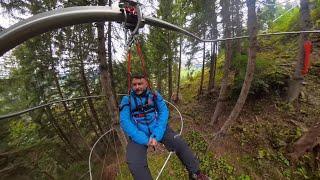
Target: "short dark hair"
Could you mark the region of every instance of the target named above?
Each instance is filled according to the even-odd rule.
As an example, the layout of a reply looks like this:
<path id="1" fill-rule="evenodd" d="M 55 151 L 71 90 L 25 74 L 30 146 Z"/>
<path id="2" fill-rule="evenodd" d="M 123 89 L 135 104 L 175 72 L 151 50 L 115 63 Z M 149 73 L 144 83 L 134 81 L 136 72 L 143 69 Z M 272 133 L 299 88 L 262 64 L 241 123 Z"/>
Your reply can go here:
<path id="1" fill-rule="evenodd" d="M 132 76 L 131 74 L 131 79 L 141 79 L 145 78 L 145 76 L 141 74 L 133 74 Z"/>

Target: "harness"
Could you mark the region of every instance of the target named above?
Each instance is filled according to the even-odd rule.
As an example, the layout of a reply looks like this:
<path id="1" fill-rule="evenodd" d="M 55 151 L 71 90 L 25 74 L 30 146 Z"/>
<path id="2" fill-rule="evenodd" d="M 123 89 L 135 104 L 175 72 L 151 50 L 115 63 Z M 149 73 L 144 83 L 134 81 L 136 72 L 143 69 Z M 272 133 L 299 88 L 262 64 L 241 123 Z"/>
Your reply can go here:
<path id="1" fill-rule="evenodd" d="M 136 126 L 139 124 L 144 124 L 148 126 L 149 133 L 151 134 L 150 130 L 149 125 L 155 119 L 157 119 L 157 108 L 155 105 L 156 94 L 153 92 L 151 90 L 151 85 L 148 79 L 145 62 L 140 42 L 135 37 L 139 32 L 139 28 L 143 27 L 144 23 L 142 23 L 143 20 L 142 13 L 140 10 L 140 5 L 137 1 L 127 0 L 120 0 L 119 5 L 120 9 L 125 17 L 125 29 L 131 31 L 131 35 L 127 43 L 128 51 L 127 57 L 128 59 L 127 69 L 128 89 L 129 103 L 120 107 L 120 112 L 124 106 L 129 105 L 130 109 L 130 119 L 135 122 Z M 151 91 L 152 99 L 150 97 L 150 93 L 145 94 L 146 98 L 146 103 L 138 105 L 137 98 L 136 96 L 132 96 L 131 88 L 131 63 L 132 57 L 131 46 L 135 41 L 136 47 L 136 51 L 140 59 L 144 77 L 148 81 L 148 85 L 147 89 Z M 132 16 L 138 19 L 137 20 L 136 24 L 131 24 L 127 22 L 127 17 Z M 148 120 L 146 115 L 150 113 L 155 113 L 156 117 Z M 131 97 L 132 97 L 135 105 L 135 109 L 132 109 L 131 102 Z M 139 95 L 141 101 L 142 103 L 142 99 Z"/>
<path id="2" fill-rule="evenodd" d="M 138 97 L 136 96 L 132 96 L 135 107 L 133 110 L 129 100 L 129 103 L 131 116 L 133 120 L 137 125 L 140 124 L 144 124 L 148 126 L 148 125 L 154 121 L 154 119 L 148 120 L 147 118 L 146 120 L 147 114 L 153 113 L 157 113 L 157 108 L 155 105 L 156 94 L 153 91 L 151 94 L 147 94 L 144 96 L 142 96 L 146 98 L 146 100 L 143 104 L 139 104 L 138 106 Z M 139 97 L 141 102 L 142 102 L 142 97 Z M 131 99 L 131 94 L 130 97 L 130 101 Z M 157 119 L 157 116 L 154 118 Z M 150 97 L 151 96 L 153 97 Z"/>

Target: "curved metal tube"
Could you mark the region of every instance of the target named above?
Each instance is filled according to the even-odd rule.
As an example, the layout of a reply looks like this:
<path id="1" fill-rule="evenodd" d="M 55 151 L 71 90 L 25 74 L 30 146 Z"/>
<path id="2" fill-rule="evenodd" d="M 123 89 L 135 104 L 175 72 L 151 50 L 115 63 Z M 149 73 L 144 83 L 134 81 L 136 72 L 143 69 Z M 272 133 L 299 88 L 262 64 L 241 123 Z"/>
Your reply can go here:
<path id="1" fill-rule="evenodd" d="M 0 34 L 0 57 L 6 52 L 25 41 L 35 36 L 49 31 L 55 29 L 72 25 L 78 24 L 95 22 L 102 21 L 116 21 L 123 22 L 125 19 L 123 13 L 118 9 L 113 9 L 109 7 L 101 6 L 81 6 L 77 7 L 72 7 L 59 9 L 46 12 L 35 15 L 12 26 L 7 29 L 3 30 Z M 134 23 L 136 20 L 130 18 L 126 21 Z"/>
<path id="2" fill-rule="evenodd" d="M 55 29 L 73 25 L 85 23 L 89 23 L 101 21 L 112 21 L 133 23 L 137 23 L 137 19 L 135 19 L 129 16 L 125 19 L 125 15 L 121 12 L 119 8 L 114 8 L 102 6 L 80 6 L 76 7 L 72 7 L 59 9 L 46 12 L 35 15 L 12 26 L 0 32 L 0 56 L 16 46 L 33 37 L 49 31 Z M 179 27 L 164 21 L 151 17 L 142 17 L 141 26 L 143 26 L 143 23 L 168 29 L 176 31 L 200 40 L 200 38 L 189 32 Z"/>
<path id="3" fill-rule="evenodd" d="M 77 7 L 72 7 L 59 9 L 46 12 L 35 15 L 12 26 L 0 32 L 0 56 L 16 46 L 29 39 L 33 37 L 52 30 L 63 27 L 84 23 L 89 23 L 101 21 L 112 21 L 133 23 L 137 23 L 137 19 L 129 16 L 126 18 L 119 8 L 113 8 L 102 6 L 79 6 Z M 209 40 L 211 39 L 202 39 L 194 34 L 180 27 L 159 19 L 152 17 L 142 17 L 141 26 L 147 24 L 175 31 L 191 37 L 203 42 L 212 42 L 223 41 L 231 39 L 237 39 L 248 38 L 248 36 L 244 36 Z M 280 32 L 276 33 L 260 34 L 257 36 L 263 36 L 278 35 L 289 34 L 312 33 L 319 33 L 320 30 L 313 30 L 311 31 Z"/>
<path id="4" fill-rule="evenodd" d="M 172 30 L 183 34 L 204 42 L 213 42 L 218 40 L 208 40 L 202 39 L 194 34 L 184 29 L 165 21 L 152 17 L 144 17 L 145 21 L 145 25 L 146 24 L 153 26 L 164 28 L 168 30 Z"/>

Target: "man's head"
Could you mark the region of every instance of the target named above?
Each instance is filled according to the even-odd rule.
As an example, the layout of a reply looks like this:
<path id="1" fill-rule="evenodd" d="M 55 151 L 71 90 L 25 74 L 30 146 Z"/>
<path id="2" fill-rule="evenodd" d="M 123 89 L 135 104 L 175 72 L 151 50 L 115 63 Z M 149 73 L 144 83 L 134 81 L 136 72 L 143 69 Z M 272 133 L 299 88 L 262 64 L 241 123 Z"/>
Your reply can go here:
<path id="1" fill-rule="evenodd" d="M 140 75 L 135 75 L 131 77 L 133 78 L 132 79 L 131 81 L 132 85 L 132 89 L 134 90 L 137 95 L 139 95 L 143 94 L 143 92 L 147 89 L 148 85 L 148 83 L 144 76 Z"/>

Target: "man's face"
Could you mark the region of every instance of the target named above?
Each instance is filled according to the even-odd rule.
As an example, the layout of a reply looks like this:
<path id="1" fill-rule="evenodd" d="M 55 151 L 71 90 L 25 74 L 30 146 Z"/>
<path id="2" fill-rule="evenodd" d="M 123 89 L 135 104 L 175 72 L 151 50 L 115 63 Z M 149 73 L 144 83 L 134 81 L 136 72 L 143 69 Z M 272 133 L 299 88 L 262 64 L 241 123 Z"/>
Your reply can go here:
<path id="1" fill-rule="evenodd" d="M 148 84 L 145 78 L 139 78 L 141 79 L 135 78 L 133 78 L 132 81 L 132 87 L 135 92 L 137 95 L 141 95 L 146 89 L 147 88 L 147 84 Z"/>

